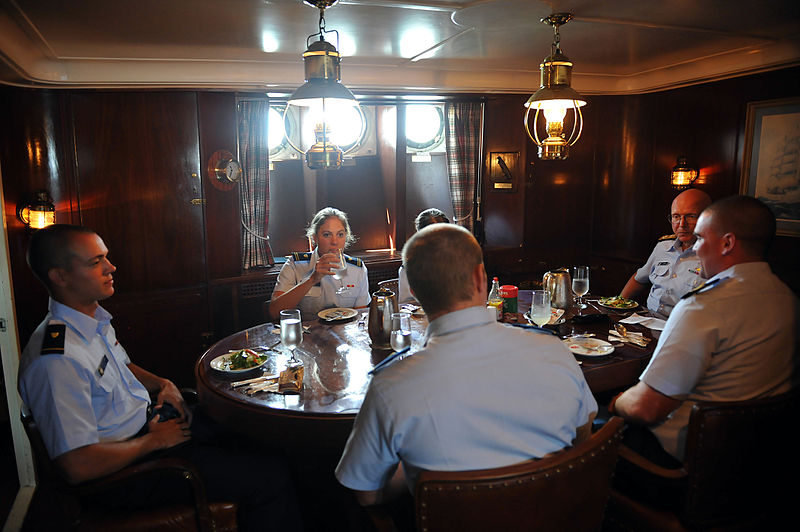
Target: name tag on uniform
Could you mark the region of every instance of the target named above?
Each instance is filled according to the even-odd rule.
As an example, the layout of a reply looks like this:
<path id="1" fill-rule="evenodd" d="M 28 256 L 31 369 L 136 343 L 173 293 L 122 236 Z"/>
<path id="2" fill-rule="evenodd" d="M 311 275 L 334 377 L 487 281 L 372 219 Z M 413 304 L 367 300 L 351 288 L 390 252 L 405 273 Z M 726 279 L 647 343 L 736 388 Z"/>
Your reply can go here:
<path id="1" fill-rule="evenodd" d="M 108 363 L 108 359 L 106 355 L 104 355 L 97 369 L 98 374 L 101 378 L 104 375 L 105 369 Z"/>

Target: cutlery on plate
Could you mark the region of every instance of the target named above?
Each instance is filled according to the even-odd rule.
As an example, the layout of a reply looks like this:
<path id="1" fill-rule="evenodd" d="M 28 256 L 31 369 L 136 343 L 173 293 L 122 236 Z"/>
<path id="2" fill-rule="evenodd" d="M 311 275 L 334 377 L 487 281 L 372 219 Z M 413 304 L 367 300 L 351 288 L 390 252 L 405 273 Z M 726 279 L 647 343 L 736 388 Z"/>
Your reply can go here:
<path id="1" fill-rule="evenodd" d="M 232 382 L 230 387 L 235 388 L 261 382 L 268 380 L 273 380 L 278 378 L 278 375 L 268 374 L 261 376 L 257 377 L 240 381 Z"/>

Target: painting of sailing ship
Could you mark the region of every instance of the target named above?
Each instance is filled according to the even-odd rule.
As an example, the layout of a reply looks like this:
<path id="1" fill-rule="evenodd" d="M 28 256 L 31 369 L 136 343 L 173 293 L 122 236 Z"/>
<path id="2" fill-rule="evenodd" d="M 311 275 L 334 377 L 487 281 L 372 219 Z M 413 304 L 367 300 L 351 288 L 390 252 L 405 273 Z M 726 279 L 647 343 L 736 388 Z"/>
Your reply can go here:
<path id="1" fill-rule="evenodd" d="M 778 224 L 778 234 L 800 236 L 800 100 L 794 98 L 793 101 L 761 102 L 748 105 L 748 145 L 746 153 L 750 157 L 743 173 L 742 192 L 755 197 L 767 204 L 775 214 Z"/>

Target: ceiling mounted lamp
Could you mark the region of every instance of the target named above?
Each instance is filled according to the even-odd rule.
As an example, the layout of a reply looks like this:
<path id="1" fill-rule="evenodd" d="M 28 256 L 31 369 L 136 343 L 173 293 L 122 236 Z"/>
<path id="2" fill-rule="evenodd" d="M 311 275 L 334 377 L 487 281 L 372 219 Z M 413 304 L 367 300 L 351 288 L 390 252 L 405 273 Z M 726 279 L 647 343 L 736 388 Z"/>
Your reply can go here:
<path id="1" fill-rule="evenodd" d="M 677 164 L 672 168 L 671 175 L 671 183 L 672 187 L 678 190 L 684 190 L 690 188 L 693 183 L 697 180 L 699 173 L 697 169 L 688 166 L 687 160 L 685 156 L 679 156 L 677 159 Z"/>
<path id="2" fill-rule="evenodd" d="M 543 23 L 552 26 L 554 30 L 554 41 L 551 47 L 551 53 L 540 65 L 540 88 L 524 103 L 527 108 L 524 121 L 525 128 L 529 137 L 539 148 L 540 159 L 555 160 L 567 159 L 569 147 L 576 143 L 582 132 L 583 121 L 580 107 L 586 104 L 585 99 L 570 86 L 573 63 L 561 52 L 560 43 L 559 27 L 574 18 L 571 13 L 556 13 L 540 20 Z M 564 129 L 565 119 L 570 108 L 572 112 L 572 126 L 570 136 L 566 137 Z M 544 114 L 546 138 L 541 140 L 537 127 L 540 114 Z M 534 108 L 536 111 L 533 118 L 532 133 L 529 124 L 529 115 Z"/>
<path id="3" fill-rule="evenodd" d="M 325 34 L 335 33 L 338 46 L 339 36 L 337 30 L 325 30 L 324 10 L 336 4 L 339 0 L 304 0 L 305 3 L 319 9 L 319 32 L 311 35 L 307 38 L 307 49 L 303 55 L 305 74 L 305 83 L 296 90 L 287 101 L 289 106 L 306 107 L 318 117 L 315 127 L 315 142 L 305 153 L 306 164 L 312 169 L 336 169 L 341 167 L 344 153 L 342 149 L 331 141 L 331 129 L 336 125 L 330 123 L 331 117 L 338 107 L 345 106 L 358 107 L 358 103 L 352 92 L 341 84 L 341 71 L 340 64 L 341 58 L 336 46 L 325 40 Z M 311 42 L 314 37 L 318 37 L 317 41 Z M 297 151 L 304 151 L 293 145 Z"/>
<path id="4" fill-rule="evenodd" d="M 42 190 L 36 192 L 34 201 L 26 204 L 19 204 L 17 207 L 17 216 L 19 220 L 31 229 L 36 230 L 55 224 L 56 219 L 54 202 L 48 192 Z"/>

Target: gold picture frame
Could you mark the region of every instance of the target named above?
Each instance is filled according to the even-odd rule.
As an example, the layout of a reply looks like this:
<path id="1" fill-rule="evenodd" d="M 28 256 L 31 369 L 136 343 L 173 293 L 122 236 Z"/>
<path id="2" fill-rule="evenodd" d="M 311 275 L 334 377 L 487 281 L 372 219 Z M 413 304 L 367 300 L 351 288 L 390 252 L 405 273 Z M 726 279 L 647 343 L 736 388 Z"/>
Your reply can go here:
<path id="1" fill-rule="evenodd" d="M 800 97 L 747 103 L 744 155 L 740 190 L 741 194 L 755 197 L 768 205 L 775 214 L 777 223 L 777 235 L 800 237 Z"/>

